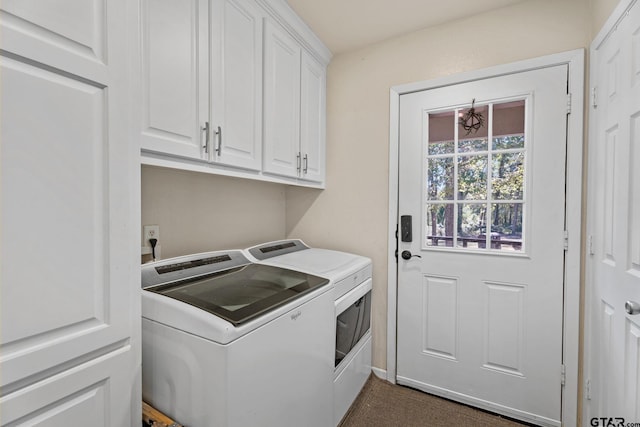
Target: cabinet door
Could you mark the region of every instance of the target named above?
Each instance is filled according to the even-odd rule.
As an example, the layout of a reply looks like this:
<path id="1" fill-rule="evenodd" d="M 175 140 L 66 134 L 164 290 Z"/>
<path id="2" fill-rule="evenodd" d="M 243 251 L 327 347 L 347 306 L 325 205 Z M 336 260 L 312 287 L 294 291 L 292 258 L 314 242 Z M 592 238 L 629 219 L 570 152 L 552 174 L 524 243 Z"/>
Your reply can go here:
<path id="1" fill-rule="evenodd" d="M 300 63 L 301 49 L 297 42 L 283 29 L 270 21 L 266 21 L 265 25 L 264 92 L 264 156 L 263 171 L 286 176 L 297 177 L 301 166 L 301 160 L 299 148 L 300 134 Z"/>
<path id="2" fill-rule="evenodd" d="M 128 425 L 140 419 L 138 401 L 140 360 L 139 255 L 134 251 L 139 244 L 139 150 L 131 130 L 129 53 L 136 49 L 134 30 L 136 10 L 127 0 L 101 1 L 56 0 L 51 2 L 3 0 L 0 10 L 0 123 L 0 260 L 1 297 L 0 302 L 0 424 L 5 425 L 16 417 L 30 426 L 43 419 L 43 413 L 65 412 L 64 416 L 46 425 L 86 425 L 87 419 L 70 409 L 90 394 L 94 406 L 104 410 L 94 414 L 97 420 L 106 415 L 110 425 Z M 62 380 L 89 366 L 98 379 L 94 382 Z M 37 400 L 23 397 L 36 389 L 49 390 Z"/>
<path id="3" fill-rule="evenodd" d="M 217 163 L 255 170 L 261 169 L 262 140 L 262 14 L 253 0 L 215 0 L 212 4 L 211 22 L 212 66 L 212 116 L 211 121 L 214 131 L 221 130 L 212 143 L 212 160 Z"/>
<path id="4" fill-rule="evenodd" d="M 208 12 L 208 2 L 204 0 L 142 0 L 141 8 L 142 40 L 142 85 L 141 144 L 143 150 L 195 159 L 207 160 L 205 133 L 201 130 L 209 116 Z"/>
<path id="5" fill-rule="evenodd" d="M 82 364 L 16 392 L 7 394 L 0 399 L 2 407 L 0 419 L 3 426 L 51 426 L 67 427 L 80 426 L 103 427 L 138 426 L 140 422 L 140 416 L 131 417 L 127 412 L 129 403 L 133 404 L 140 401 L 137 395 L 131 402 L 123 402 L 121 394 L 131 388 L 130 372 L 121 368 L 127 365 L 127 350 L 120 350 Z M 115 395 L 116 400 L 111 406 L 109 402 Z"/>
<path id="6" fill-rule="evenodd" d="M 325 69 L 309 54 L 303 51 L 301 66 L 301 107 L 300 142 L 302 161 L 301 177 L 308 180 L 323 182 L 325 175 L 325 119 L 326 103 L 325 99 L 326 87 Z"/>

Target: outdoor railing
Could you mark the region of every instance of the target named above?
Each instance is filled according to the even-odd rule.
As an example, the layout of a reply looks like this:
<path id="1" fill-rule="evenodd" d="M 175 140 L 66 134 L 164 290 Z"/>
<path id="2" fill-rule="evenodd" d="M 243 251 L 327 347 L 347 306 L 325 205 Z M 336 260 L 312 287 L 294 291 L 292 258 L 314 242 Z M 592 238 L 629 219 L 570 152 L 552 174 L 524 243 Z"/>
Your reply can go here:
<path id="1" fill-rule="evenodd" d="M 491 249 L 502 249 L 503 245 L 511 246 L 513 250 L 521 250 L 522 246 L 522 240 L 506 239 L 502 238 L 500 235 L 491 235 Z M 467 248 L 469 243 L 477 243 L 479 248 L 486 248 L 486 237 L 482 235 L 478 237 L 464 237 L 458 236 L 457 241 L 462 243 L 462 248 Z M 427 236 L 427 240 L 431 240 L 431 246 L 439 246 L 441 242 L 444 242 L 444 246 L 453 247 L 453 236 Z"/>

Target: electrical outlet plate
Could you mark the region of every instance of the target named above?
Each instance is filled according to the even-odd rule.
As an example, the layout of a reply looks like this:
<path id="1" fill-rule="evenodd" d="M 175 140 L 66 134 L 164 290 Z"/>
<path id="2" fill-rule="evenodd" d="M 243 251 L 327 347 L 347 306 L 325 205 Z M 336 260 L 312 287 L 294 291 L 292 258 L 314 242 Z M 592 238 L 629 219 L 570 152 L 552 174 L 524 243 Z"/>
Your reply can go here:
<path id="1" fill-rule="evenodd" d="M 159 241 L 160 240 L 159 225 L 146 225 L 144 226 L 143 227 L 143 246 L 148 247 L 150 247 L 149 239 L 154 238 L 158 240 Z"/>

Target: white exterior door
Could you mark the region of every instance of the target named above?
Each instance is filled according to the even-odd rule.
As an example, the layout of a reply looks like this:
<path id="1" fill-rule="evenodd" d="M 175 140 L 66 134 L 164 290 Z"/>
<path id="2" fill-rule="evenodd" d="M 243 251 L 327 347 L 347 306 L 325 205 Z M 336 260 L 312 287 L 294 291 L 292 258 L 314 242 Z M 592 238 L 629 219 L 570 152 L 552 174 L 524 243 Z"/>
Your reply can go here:
<path id="1" fill-rule="evenodd" d="M 400 97 L 399 182 L 399 216 L 409 216 L 399 230 L 397 334 L 397 382 L 540 425 L 559 426 L 561 421 L 565 202 L 565 175 L 567 103 L 567 65 L 561 65 L 407 94 Z"/>
<path id="2" fill-rule="evenodd" d="M 130 130 L 131 81 L 128 54 L 137 51 L 126 46 L 134 41 L 136 9 L 126 1 L 90 2 L 63 0 L 52 2 L 5 0 L 0 8 L 0 121 L 0 262 L 0 340 L 0 425 L 76 426 L 85 425 L 112 426 L 140 425 L 140 324 L 139 261 L 139 149 Z"/>
<path id="3" fill-rule="evenodd" d="M 640 5 L 636 4 L 627 12 L 620 5 L 610 24 L 592 44 L 591 85 L 595 88 L 596 98 L 590 109 L 591 126 L 590 145 L 588 233 L 591 237 L 588 258 L 589 313 L 587 399 L 588 420 L 593 426 L 618 425 L 640 422 L 640 314 L 633 309 L 633 303 L 640 303 L 640 26 Z M 628 301 L 632 307 L 625 307 Z"/>

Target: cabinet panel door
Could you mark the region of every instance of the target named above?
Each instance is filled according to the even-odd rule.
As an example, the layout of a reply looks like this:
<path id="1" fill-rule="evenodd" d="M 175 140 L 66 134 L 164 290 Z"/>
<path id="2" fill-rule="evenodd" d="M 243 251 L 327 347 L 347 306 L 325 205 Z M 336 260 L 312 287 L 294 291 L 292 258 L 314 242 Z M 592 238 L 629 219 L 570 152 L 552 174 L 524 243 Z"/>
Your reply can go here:
<path id="1" fill-rule="evenodd" d="M 36 0 L 3 0 L 1 5 L 2 45 L 11 48 L 13 53 L 24 53 L 30 59 L 58 69 L 73 69 L 77 74 L 97 80 L 101 80 L 107 77 L 106 71 L 107 53 L 108 49 L 106 20 L 107 4 L 105 0 L 84 1 L 80 0 L 52 0 L 44 2 Z"/>
<path id="2" fill-rule="evenodd" d="M 270 21 L 265 22 L 265 49 L 264 92 L 265 96 L 264 105 L 264 158 L 263 171 L 288 176 L 297 177 L 301 161 L 299 149 L 300 133 L 300 64 L 301 48 L 297 43 L 287 32 Z"/>
<path id="3" fill-rule="evenodd" d="M 18 391 L 2 396 L 0 400 L 2 407 L 0 414 L 0 423 L 4 426 L 77 426 L 89 425 L 99 427 L 139 425 L 139 417 L 134 424 L 128 412 L 128 405 L 111 405 L 110 402 L 122 402 L 120 394 L 131 386 L 127 371 L 130 349 L 125 347 L 104 357 L 93 360 L 36 383 Z"/>
<path id="4" fill-rule="evenodd" d="M 305 179 L 320 182 L 324 181 L 325 171 L 325 114 L 326 109 L 325 92 L 325 70 L 309 53 L 303 52 L 301 66 L 301 126 L 300 130 L 302 163 L 302 172 L 301 177 Z"/>
<path id="5" fill-rule="evenodd" d="M 261 169 L 262 128 L 262 14 L 253 1 L 247 0 L 217 0 L 213 5 L 211 20 L 212 40 L 212 123 L 215 129 L 220 126 L 221 132 L 212 145 L 213 162 L 255 170 Z"/>
<path id="6" fill-rule="evenodd" d="M 142 88 L 141 142 L 143 150 L 196 159 L 206 159 L 205 134 L 201 128 L 208 119 L 208 38 L 208 2 L 204 0 L 142 0 Z"/>
<path id="7" fill-rule="evenodd" d="M 133 14 L 126 1 L 95 1 L 88 5 L 78 0 L 55 0 L 53 10 L 37 1 L 4 1 L 0 10 L 0 26 L 2 46 L 0 53 L 0 142 L 0 247 L 2 296 L 0 300 L 0 385 L 3 397 L 24 392 L 37 383 L 116 351 L 123 352 L 126 362 L 116 368 L 128 378 L 127 384 L 114 388 L 107 410 L 131 412 L 132 392 L 136 387 L 139 364 L 139 267 L 135 250 L 138 245 L 139 191 L 138 147 L 134 146 L 129 118 L 130 92 L 127 51 Z M 104 378 L 110 378 L 113 372 L 106 367 L 100 369 Z"/>

